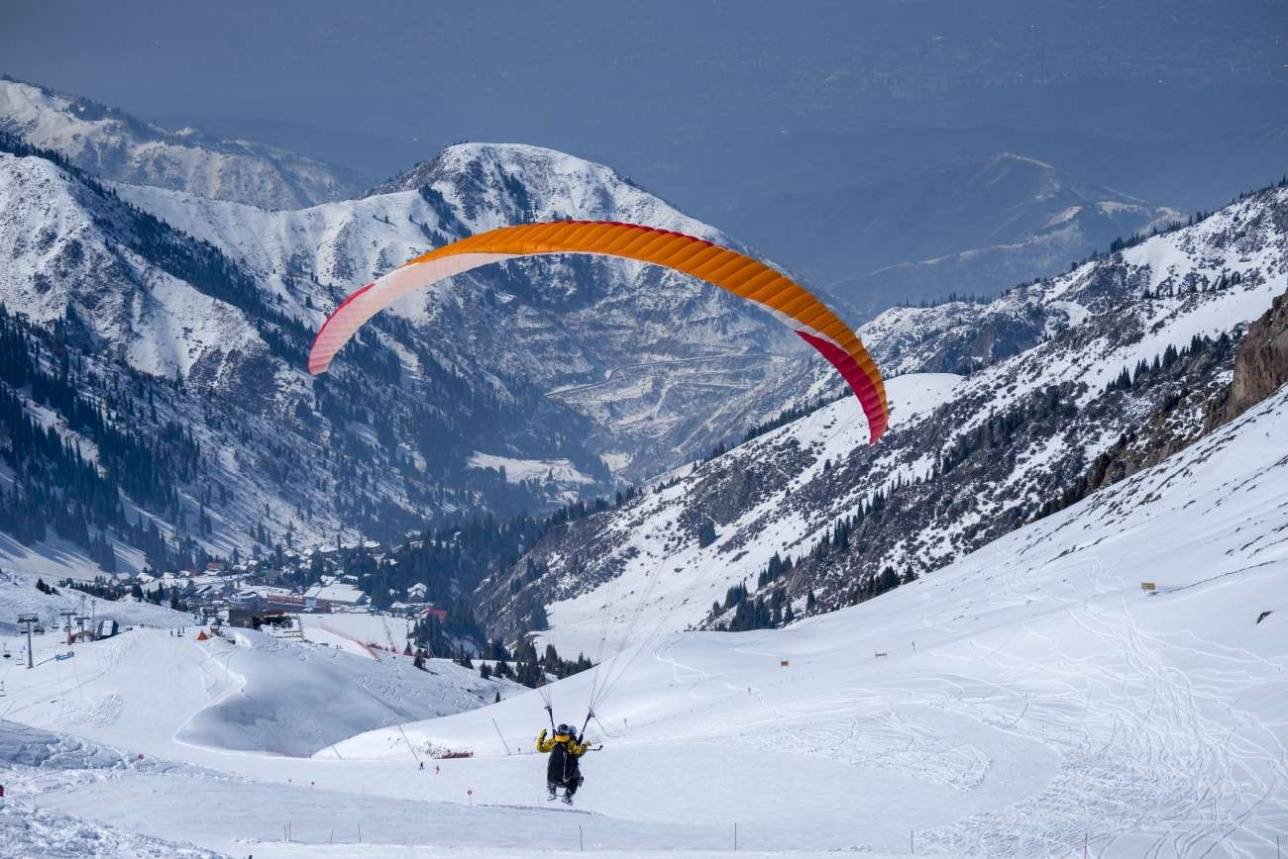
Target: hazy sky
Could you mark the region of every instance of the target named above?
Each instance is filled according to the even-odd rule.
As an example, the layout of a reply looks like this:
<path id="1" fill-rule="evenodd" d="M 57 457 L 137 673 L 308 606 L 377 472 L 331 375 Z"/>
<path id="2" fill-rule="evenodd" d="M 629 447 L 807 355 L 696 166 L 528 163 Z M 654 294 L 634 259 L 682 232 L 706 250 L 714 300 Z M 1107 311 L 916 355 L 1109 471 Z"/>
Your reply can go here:
<path id="1" fill-rule="evenodd" d="M 167 125 L 196 124 L 217 133 L 253 136 L 350 166 L 377 180 L 456 140 L 514 140 L 549 145 L 609 163 L 701 213 L 718 209 L 725 198 L 753 199 L 792 183 L 855 181 L 980 148 L 1024 149 L 1086 173 L 1121 168 L 1124 151 L 1214 140 L 1264 126 L 1280 134 L 1288 119 L 1288 6 L 1280 0 L 1221 0 L 1035 3 L 1028 0 L 839 0 L 835 2 L 495 2 L 139 2 L 132 0 L 21 3 L 0 0 L 0 72 L 107 103 Z M 1179 180 L 1140 178 L 1142 193 L 1168 189 Z M 892 131 L 925 130 L 884 147 Z"/>

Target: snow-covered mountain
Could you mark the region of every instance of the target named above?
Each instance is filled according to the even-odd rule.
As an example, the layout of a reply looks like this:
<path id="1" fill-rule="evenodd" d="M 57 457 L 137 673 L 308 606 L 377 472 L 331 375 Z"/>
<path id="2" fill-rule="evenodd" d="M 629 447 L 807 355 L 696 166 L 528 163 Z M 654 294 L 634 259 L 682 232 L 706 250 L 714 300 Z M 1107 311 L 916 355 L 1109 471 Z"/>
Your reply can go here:
<path id="1" fill-rule="evenodd" d="M 463 276 L 452 288 L 410 297 L 374 323 L 322 379 L 306 375 L 304 353 L 323 316 L 350 290 L 424 249 L 508 220 L 567 217 L 631 220 L 731 241 L 598 165 L 535 147 L 478 144 L 455 147 L 398 181 L 411 188 L 282 213 L 168 190 L 122 184 L 109 187 L 10 138 L 9 153 L 0 153 L 0 293 L 12 362 L 6 388 L 14 397 L 5 427 L 15 440 L 54 432 L 39 456 L 9 447 L 0 521 L 25 544 L 54 538 L 44 527 L 66 515 L 57 535 L 104 554 L 113 541 L 125 565 L 166 562 L 159 545 L 182 546 L 186 556 L 288 542 L 311 544 L 341 535 L 389 537 L 424 523 L 451 521 L 485 510 L 504 516 L 612 489 L 694 459 L 806 394 L 820 365 L 788 330 L 752 306 L 676 274 L 624 261 L 559 258 L 519 261 Z M 61 496 L 60 474 L 89 466 L 105 484 L 76 499 Z"/>
<path id="2" fill-rule="evenodd" d="M 572 258 L 515 261 L 458 278 L 456 288 L 408 298 L 392 311 L 417 334 L 409 350 L 428 349 L 441 364 L 484 377 L 479 384 L 510 401 L 534 395 L 580 415 L 587 430 L 580 441 L 621 478 L 638 481 L 708 451 L 714 443 L 735 436 L 806 391 L 816 363 L 790 333 L 753 307 L 670 271 L 630 261 Z M 463 143 L 389 181 L 362 199 L 291 212 L 270 212 L 142 187 L 117 186 L 120 196 L 187 233 L 218 247 L 302 317 L 316 319 L 356 285 L 372 279 L 424 249 L 506 224 L 571 218 L 625 221 L 684 232 L 738 248 L 737 241 L 689 217 L 603 166 L 538 146 Z M 510 480 L 551 473 L 588 486 L 604 477 L 553 449 L 533 455 L 530 450 L 481 448 L 472 460 L 485 467 L 505 467 Z"/>
<path id="3" fill-rule="evenodd" d="M 480 592 L 495 632 L 515 633 L 533 603 L 544 603 L 556 636 L 566 633 L 584 644 L 611 614 L 615 629 L 630 629 L 635 616 L 658 617 L 666 630 L 704 623 L 763 626 L 806 613 L 858 602 L 940 567 L 1029 522 L 1188 445 L 1210 427 L 1212 408 L 1227 396 L 1242 331 L 1288 289 L 1288 187 L 1253 194 L 1193 226 L 1157 236 L 1044 282 L 1012 289 L 992 303 L 891 310 L 861 332 L 890 378 L 892 433 L 877 446 L 863 445 L 864 422 L 857 404 L 847 397 L 684 472 L 623 507 L 556 528 L 508 573 L 494 577 Z"/>
<path id="4" fill-rule="evenodd" d="M 0 130 L 15 135 L 38 147 L 58 152 L 79 168 L 102 178 L 182 190 L 210 198 L 236 201 L 272 209 L 296 208 L 353 195 L 361 186 L 361 180 L 348 170 L 254 141 L 219 139 L 193 129 L 169 131 L 120 111 L 78 96 L 67 95 L 6 77 L 0 77 Z"/>
<path id="5" fill-rule="evenodd" d="M 328 450 L 329 437 L 313 412 L 314 394 L 301 366 L 310 331 L 306 324 L 290 317 L 236 265 L 213 249 L 143 214 L 84 176 L 36 155 L 0 153 L 0 243 L 5 365 L 4 530 L 22 544 L 56 543 L 55 536 L 85 547 L 108 540 L 127 569 L 145 559 L 126 548 L 139 548 L 154 566 L 178 563 L 164 545 L 190 557 L 201 547 L 222 553 L 345 531 L 343 508 L 359 498 L 401 498 L 403 522 L 411 522 L 413 500 L 441 479 L 414 469 L 404 472 L 398 489 L 387 480 L 367 491 L 353 485 L 338 493 L 325 476 L 332 467 L 370 482 L 378 472 L 369 454 Z"/>

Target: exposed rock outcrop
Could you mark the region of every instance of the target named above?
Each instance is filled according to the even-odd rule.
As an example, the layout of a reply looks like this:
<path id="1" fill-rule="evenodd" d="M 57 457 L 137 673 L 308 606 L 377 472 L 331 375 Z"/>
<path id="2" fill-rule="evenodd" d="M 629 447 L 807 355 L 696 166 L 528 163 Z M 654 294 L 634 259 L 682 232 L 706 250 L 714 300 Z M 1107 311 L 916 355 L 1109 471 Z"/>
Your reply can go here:
<path id="1" fill-rule="evenodd" d="M 1288 291 L 1276 298 L 1270 309 L 1251 326 L 1236 356 L 1232 383 L 1218 422 L 1223 423 L 1232 420 L 1288 383 Z"/>

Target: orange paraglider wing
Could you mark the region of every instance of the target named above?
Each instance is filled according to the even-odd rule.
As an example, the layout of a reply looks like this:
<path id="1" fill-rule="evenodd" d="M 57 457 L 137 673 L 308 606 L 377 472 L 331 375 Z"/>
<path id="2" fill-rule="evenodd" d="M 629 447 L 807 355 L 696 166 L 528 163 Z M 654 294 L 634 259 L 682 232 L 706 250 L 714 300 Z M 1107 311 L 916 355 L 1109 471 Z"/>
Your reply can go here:
<path id="1" fill-rule="evenodd" d="M 871 441 L 876 442 L 887 430 L 889 415 L 883 377 L 861 342 L 849 327 L 815 296 L 777 270 L 749 256 L 692 236 L 638 225 L 604 221 L 561 221 L 505 227 L 468 237 L 413 258 L 395 270 L 350 294 L 322 325 L 309 354 L 309 371 L 314 374 L 326 372 L 335 354 L 370 317 L 408 293 L 481 266 L 518 257 L 557 254 L 587 254 L 617 257 L 658 265 L 698 278 L 760 305 L 792 329 L 836 367 L 860 401 L 868 419 Z"/>

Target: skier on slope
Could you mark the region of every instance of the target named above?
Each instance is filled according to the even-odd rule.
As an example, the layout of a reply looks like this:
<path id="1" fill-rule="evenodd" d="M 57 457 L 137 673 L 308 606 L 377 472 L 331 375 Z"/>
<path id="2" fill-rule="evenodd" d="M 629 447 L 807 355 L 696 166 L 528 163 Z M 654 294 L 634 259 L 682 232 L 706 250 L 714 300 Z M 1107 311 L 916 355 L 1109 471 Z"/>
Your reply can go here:
<path id="1" fill-rule="evenodd" d="M 549 737 L 546 728 L 542 729 L 537 739 L 536 747 L 539 752 L 550 753 L 547 768 L 548 801 L 555 799 L 559 787 L 564 788 L 563 803 L 571 805 L 573 796 L 584 780 L 579 768 L 579 758 L 589 750 L 582 737 L 576 736 L 573 728 L 566 724 L 560 724 L 555 730 L 553 737 Z"/>

